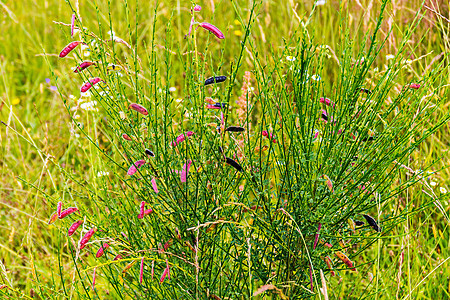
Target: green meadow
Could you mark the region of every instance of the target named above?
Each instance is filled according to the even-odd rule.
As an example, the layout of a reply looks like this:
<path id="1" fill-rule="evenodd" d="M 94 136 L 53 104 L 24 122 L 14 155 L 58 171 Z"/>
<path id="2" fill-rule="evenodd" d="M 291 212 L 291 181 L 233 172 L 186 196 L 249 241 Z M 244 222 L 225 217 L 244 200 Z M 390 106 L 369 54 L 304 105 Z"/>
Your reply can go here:
<path id="1" fill-rule="evenodd" d="M 0 0 L 0 299 L 450 299 L 449 207 L 450 183 L 449 155 L 450 21 L 449 3 L 441 0 L 247 1 L 114 1 Z M 58 219 L 57 207 L 60 201 L 63 209 L 78 207 L 77 211 Z M 59 53 L 72 41 L 83 41 L 64 58 Z M 95 64 L 75 74 L 74 70 L 84 60 Z M 77 220 L 82 225 L 69 237 L 68 228 Z M 83 248 L 83 237 L 91 228 L 93 235 Z M 86 82 L 93 86 L 85 94 L 79 90 Z M 214 25 L 226 38 L 221 38 L 206 23 Z M 227 76 L 223 83 L 216 76 Z"/>

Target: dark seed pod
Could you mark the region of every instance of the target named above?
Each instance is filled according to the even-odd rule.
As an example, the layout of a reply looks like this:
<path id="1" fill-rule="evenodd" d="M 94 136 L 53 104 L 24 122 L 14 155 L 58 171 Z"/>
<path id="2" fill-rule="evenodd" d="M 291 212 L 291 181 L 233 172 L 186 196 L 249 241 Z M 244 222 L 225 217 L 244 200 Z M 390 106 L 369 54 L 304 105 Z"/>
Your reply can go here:
<path id="1" fill-rule="evenodd" d="M 376 231 L 379 232 L 381 232 L 381 228 L 377 223 L 375 219 L 368 215 L 364 214 L 363 216 L 371 227 Z"/>
<path id="2" fill-rule="evenodd" d="M 207 79 L 206 79 L 204 84 L 205 86 L 208 85 L 215 83 L 219 83 L 223 82 L 228 78 L 225 76 L 218 76 L 214 77 L 211 77 Z"/>
<path id="3" fill-rule="evenodd" d="M 235 161 L 230 158 L 226 157 L 225 160 L 226 158 L 226 163 L 238 170 L 240 172 L 244 171 L 243 170 L 242 166 L 240 165 Z"/>
<path id="4" fill-rule="evenodd" d="M 155 155 L 151 150 L 147 149 L 145 149 L 145 154 L 150 155 L 148 156 L 154 157 Z"/>
<path id="5" fill-rule="evenodd" d="M 218 149 L 221 154 L 224 154 L 223 148 L 220 146 L 219 145 Z"/>
<path id="6" fill-rule="evenodd" d="M 326 114 L 322 113 L 322 119 L 326 121 L 328 121 L 328 116 Z"/>
<path id="7" fill-rule="evenodd" d="M 227 103 L 214 103 L 213 107 L 214 106 L 215 107 L 222 108 L 226 108 L 227 107 Z"/>
<path id="8" fill-rule="evenodd" d="M 363 226 L 365 223 L 363 221 L 355 220 L 354 221 L 355 225 L 358 226 Z"/>
<path id="9" fill-rule="evenodd" d="M 361 92 L 363 92 L 369 95 L 372 93 L 370 90 L 363 88 L 361 88 Z"/>
<path id="10" fill-rule="evenodd" d="M 234 132 L 243 132 L 245 129 L 243 127 L 237 126 L 230 126 L 226 128 L 225 131 Z"/>
<path id="11" fill-rule="evenodd" d="M 362 139 L 362 141 L 366 142 L 367 141 L 372 141 L 376 139 L 375 137 L 371 136 L 370 137 Z"/>

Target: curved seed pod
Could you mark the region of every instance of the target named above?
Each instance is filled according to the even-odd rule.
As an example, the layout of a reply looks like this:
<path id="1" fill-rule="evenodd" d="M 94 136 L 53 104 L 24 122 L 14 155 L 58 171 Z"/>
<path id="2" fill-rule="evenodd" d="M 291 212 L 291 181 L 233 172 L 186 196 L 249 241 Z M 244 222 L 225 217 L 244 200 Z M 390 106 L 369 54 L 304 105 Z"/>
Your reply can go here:
<path id="1" fill-rule="evenodd" d="M 81 240 L 80 245 L 80 250 L 82 250 L 86 245 L 97 230 L 96 228 L 92 228 L 85 234 Z"/>
<path id="2" fill-rule="evenodd" d="M 238 126 L 230 126 L 226 128 L 225 131 L 232 132 L 242 132 L 246 130 L 242 127 Z"/>
<path id="3" fill-rule="evenodd" d="M 369 95 L 372 93 L 369 89 L 363 88 L 361 88 L 361 92 L 363 92 Z"/>
<path id="4" fill-rule="evenodd" d="M 419 89 L 421 85 L 416 83 L 412 83 L 414 84 L 411 84 L 410 83 L 409 88 L 414 89 Z"/>
<path id="5" fill-rule="evenodd" d="M 74 73 L 77 73 L 82 71 L 92 65 L 95 65 L 95 63 L 90 61 L 85 61 L 81 63 L 74 71 Z"/>
<path id="6" fill-rule="evenodd" d="M 145 201 L 142 201 L 140 204 L 140 213 L 138 217 L 138 219 L 140 215 L 141 217 L 139 218 L 142 218 L 144 213 L 145 205 L 146 204 Z"/>
<path id="7" fill-rule="evenodd" d="M 368 215 L 364 214 L 363 217 L 365 218 L 367 222 L 375 231 L 380 232 L 381 232 L 381 227 L 379 227 L 379 226 L 374 218 Z"/>
<path id="8" fill-rule="evenodd" d="M 92 290 L 96 289 L 95 288 L 96 276 L 96 268 L 94 268 L 93 276 L 92 285 Z"/>
<path id="9" fill-rule="evenodd" d="M 145 210 L 143 214 L 145 216 L 153 212 L 153 211 L 150 207 L 150 209 Z"/>
<path id="10" fill-rule="evenodd" d="M 206 105 L 206 108 L 209 109 L 220 109 L 222 108 L 214 105 Z"/>
<path id="11" fill-rule="evenodd" d="M 168 262 L 166 259 L 166 267 L 163 272 L 160 279 L 160 284 L 162 284 L 166 277 L 170 280 L 170 273 L 169 273 L 170 271 Z"/>
<path id="12" fill-rule="evenodd" d="M 175 146 L 182 142 L 187 138 L 185 137 L 189 137 L 195 134 L 193 133 L 195 132 L 189 131 L 188 131 L 183 134 L 179 135 L 176 139 L 176 140 L 171 143 L 172 146 Z"/>
<path id="13" fill-rule="evenodd" d="M 144 115 L 148 115 L 148 113 L 147 109 L 140 105 L 135 103 L 131 103 L 129 106 L 129 108 Z"/>
<path id="14" fill-rule="evenodd" d="M 136 173 L 138 168 L 139 168 L 146 163 L 145 160 L 139 160 L 134 163 L 134 164 L 130 166 L 127 172 L 128 173 L 126 174 L 131 176 Z"/>
<path id="15" fill-rule="evenodd" d="M 324 110 L 322 110 L 321 118 L 325 121 L 328 121 L 328 115 L 326 111 Z"/>
<path id="16" fill-rule="evenodd" d="M 56 212 L 54 213 L 53 213 L 48 222 L 49 225 L 55 222 L 58 218 L 58 213 Z"/>
<path id="17" fill-rule="evenodd" d="M 331 269 L 333 269 L 331 259 L 329 256 L 326 256 L 324 259 L 324 260 L 327 265 L 328 269 L 330 269 L 330 272 L 331 276 L 335 276 L 335 271 Z"/>
<path id="18" fill-rule="evenodd" d="M 126 273 L 137 261 L 135 261 L 137 260 L 133 261 L 130 263 L 123 269 L 122 274 Z"/>
<path id="19" fill-rule="evenodd" d="M 79 210 L 75 207 L 71 207 L 61 212 L 60 216 L 59 214 L 59 219 L 61 219 Z"/>
<path id="20" fill-rule="evenodd" d="M 205 29 L 214 34 L 217 38 L 222 39 L 226 38 L 225 37 L 221 31 L 216 27 L 213 25 L 209 23 L 203 22 L 204 23 L 200 23 L 199 26 Z"/>
<path id="21" fill-rule="evenodd" d="M 226 159 L 226 163 L 233 167 L 240 172 L 244 171 L 243 170 L 242 166 L 232 159 L 227 157 L 224 159 Z"/>
<path id="22" fill-rule="evenodd" d="M 144 257 L 142 257 L 140 267 L 140 275 L 139 280 L 140 284 L 142 284 L 143 278 L 144 262 Z"/>
<path id="23" fill-rule="evenodd" d="M 80 44 L 84 43 L 80 41 L 75 41 L 68 44 L 68 45 L 63 48 L 59 55 L 60 58 L 62 58 L 66 56 L 74 49 Z"/>
<path id="24" fill-rule="evenodd" d="M 354 224 L 357 226 L 363 226 L 365 223 L 363 221 L 355 220 L 354 219 Z"/>
<path id="25" fill-rule="evenodd" d="M 100 79 L 102 78 L 96 77 L 89 81 L 84 83 L 82 87 L 80 89 L 81 92 L 86 92 L 94 85 L 104 80 Z"/>
<path id="26" fill-rule="evenodd" d="M 62 203 L 60 200 L 57 205 L 57 212 L 58 218 L 61 214 L 62 207 Z"/>
<path id="27" fill-rule="evenodd" d="M 211 77 L 207 79 L 206 79 L 204 84 L 205 86 L 208 85 L 215 83 L 219 83 L 223 82 L 228 78 L 225 76 L 218 76 L 214 77 Z"/>
<path id="28" fill-rule="evenodd" d="M 119 254 L 115 256 L 113 260 L 114 261 L 122 259 L 122 255 L 120 254 Z"/>
<path id="29" fill-rule="evenodd" d="M 131 136 L 130 138 L 127 134 L 123 133 L 125 134 L 122 134 L 122 138 L 128 141 L 132 141 Z"/>
<path id="30" fill-rule="evenodd" d="M 68 236 L 69 236 L 73 235 L 80 225 L 83 224 L 83 220 L 79 220 L 79 221 L 74 222 L 70 227 L 68 231 Z"/>
<path id="31" fill-rule="evenodd" d="M 105 243 L 104 243 L 102 247 L 100 247 L 96 254 L 96 258 L 97 258 L 101 257 L 104 253 L 104 252 L 108 247 L 109 249 L 109 244 Z"/>
<path id="32" fill-rule="evenodd" d="M 213 106 L 216 107 L 225 109 L 227 107 L 227 103 L 214 103 Z"/>
<path id="33" fill-rule="evenodd" d="M 352 271 L 356 271 L 356 269 L 353 264 L 353 263 L 345 254 L 340 251 L 338 251 L 335 253 L 338 258 L 342 261 L 343 261 L 345 265 L 351 269 Z"/>
<path id="34" fill-rule="evenodd" d="M 145 149 L 145 154 L 149 155 L 147 156 L 155 157 L 155 155 L 151 150 L 147 149 Z"/>
<path id="35" fill-rule="evenodd" d="M 153 189 L 155 192 L 156 193 L 158 193 L 158 187 L 157 189 L 156 179 L 154 178 L 152 178 L 151 182 Z"/>

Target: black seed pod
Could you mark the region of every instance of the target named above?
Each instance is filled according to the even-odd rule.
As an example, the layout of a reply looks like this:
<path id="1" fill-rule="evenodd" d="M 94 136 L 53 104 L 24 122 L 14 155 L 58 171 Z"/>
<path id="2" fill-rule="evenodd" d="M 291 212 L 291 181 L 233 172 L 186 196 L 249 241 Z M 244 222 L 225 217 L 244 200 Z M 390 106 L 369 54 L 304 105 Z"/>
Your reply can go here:
<path id="1" fill-rule="evenodd" d="M 363 216 L 371 227 L 376 231 L 379 232 L 381 232 L 381 229 L 377 223 L 375 219 L 368 215 L 364 214 Z"/>
<path id="2" fill-rule="evenodd" d="M 221 108 L 226 108 L 227 107 L 227 103 L 216 103 L 212 106 L 216 107 Z"/>
<path id="3" fill-rule="evenodd" d="M 155 155 L 151 150 L 147 149 L 145 149 L 145 154 L 150 155 L 148 156 L 154 157 Z"/>
<path id="4" fill-rule="evenodd" d="M 235 161 L 230 158 L 226 157 L 225 160 L 226 158 L 226 163 L 233 167 L 240 172 L 244 171 L 243 170 L 243 168 Z"/>
<path id="5" fill-rule="evenodd" d="M 243 127 L 237 126 L 230 126 L 226 128 L 225 131 L 234 132 L 243 132 L 245 129 Z"/>
<path id="6" fill-rule="evenodd" d="M 375 140 L 375 137 L 371 136 L 370 137 L 362 139 L 362 141 L 366 142 L 367 141 L 371 141 Z"/>
<path id="7" fill-rule="evenodd" d="M 328 116 L 326 114 L 322 113 L 322 119 L 326 121 L 328 121 Z"/>
<path id="8" fill-rule="evenodd" d="M 355 225 L 358 226 L 363 226 L 365 223 L 363 221 L 355 220 L 354 221 Z"/>
<path id="9" fill-rule="evenodd" d="M 218 76 L 214 77 L 211 77 L 207 79 L 206 79 L 204 84 L 205 86 L 208 85 L 215 83 L 219 83 L 223 82 L 228 78 L 225 76 Z"/>
<path id="10" fill-rule="evenodd" d="M 372 93 L 370 90 L 363 88 L 361 88 L 361 92 L 363 92 L 369 95 Z"/>

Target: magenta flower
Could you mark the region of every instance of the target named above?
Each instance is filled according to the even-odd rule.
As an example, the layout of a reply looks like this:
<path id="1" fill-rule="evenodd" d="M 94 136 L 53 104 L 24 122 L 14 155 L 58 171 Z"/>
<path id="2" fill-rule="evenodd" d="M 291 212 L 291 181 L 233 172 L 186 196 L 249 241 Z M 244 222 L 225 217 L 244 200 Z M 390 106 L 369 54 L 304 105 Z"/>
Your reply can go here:
<path id="1" fill-rule="evenodd" d="M 332 106 L 333 108 L 335 107 L 335 103 L 333 102 L 329 99 L 327 98 L 323 98 L 323 97 L 319 99 L 319 102 L 324 104 L 328 106 Z"/>
<path id="2" fill-rule="evenodd" d="M 57 212 L 58 218 L 61 214 L 62 207 L 62 203 L 60 200 L 57 205 Z"/>
<path id="3" fill-rule="evenodd" d="M 214 34 L 217 38 L 222 39 L 226 38 L 225 37 L 221 31 L 218 28 L 211 24 L 204 22 L 202 23 L 200 23 L 199 26 L 205 29 Z"/>
<path id="4" fill-rule="evenodd" d="M 176 140 L 171 143 L 172 146 L 176 146 L 180 143 L 184 141 L 185 141 L 186 137 L 190 137 L 190 136 L 194 135 L 194 132 L 190 131 L 188 131 L 183 134 L 179 135 L 176 139 Z"/>
<path id="5" fill-rule="evenodd" d="M 201 9 L 201 6 L 197 5 L 195 5 L 193 9 L 196 13 L 197 12 L 201 11 L 202 7 Z"/>
<path id="6" fill-rule="evenodd" d="M 269 139 L 272 139 L 272 142 L 275 143 L 277 142 L 276 139 L 273 139 L 273 134 L 268 132 L 267 130 L 263 130 L 261 134 L 265 137 Z"/>
<path id="7" fill-rule="evenodd" d="M 187 181 L 187 177 L 189 170 L 190 167 L 192 162 L 191 160 L 188 160 L 187 163 L 185 163 L 182 169 L 182 171 L 180 177 L 181 182 L 185 182 Z"/>
<path id="8" fill-rule="evenodd" d="M 151 182 L 153 189 L 155 192 L 156 193 L 158 193 L 158 190 L 155 178 L 152 178 Z"/>
<path id="9" fill-rule="evenodd" d="M 415 89 L 419 89 L 421 85 L 416 83 L 412 83 L 414 84 L 410 84 L 409 87 L 410 88 Z"/>
<path id="10" fill-rule="evenodd" d="M 160 284 L 162 284 L 167 276 L 170 281 L 170 271 L 168 262 L 166 259 L 166 267 L 163 272 L 160 279 Z"/>
<path id="11" fill-rule="evenodd" d="M 146 163 L 144 160 L 139 160 L 134 163 L 134 164 L 130 166 L 127 172 L 127 175 L 131 175 L 130 176 L 136 173 L 139 168 Z"/>
<path id="12" fill-rule="evenodd" d="M 96 254 L 96 258 L 97 258 L 101 257 L 104 253 L 104 252 L 108 247 L 109 249 L 109 244 L 105 243 L 104 243 L 102 247 L 100 247 Z"/>
<path id="13" fill-rule="evenodd" d="M 83 220 L 79 220 L 79 221 L 74 222 L 70 227 L 68 231 L 68 236 L 69 236 L 73 235 L 78 228 L 83 222 Z"/>
<path id="14" fill-rule="evenodd" d="M 129 108 L 144 115 L 148 115 L 148 113 L 147 109 L 140 105 L 135 103 L 131 103 L 129 106 Z"/>

